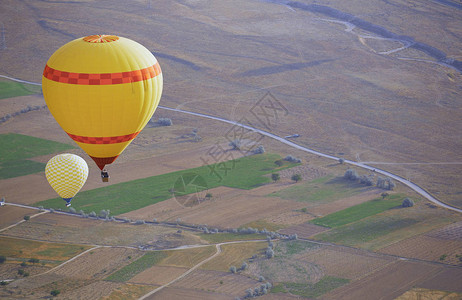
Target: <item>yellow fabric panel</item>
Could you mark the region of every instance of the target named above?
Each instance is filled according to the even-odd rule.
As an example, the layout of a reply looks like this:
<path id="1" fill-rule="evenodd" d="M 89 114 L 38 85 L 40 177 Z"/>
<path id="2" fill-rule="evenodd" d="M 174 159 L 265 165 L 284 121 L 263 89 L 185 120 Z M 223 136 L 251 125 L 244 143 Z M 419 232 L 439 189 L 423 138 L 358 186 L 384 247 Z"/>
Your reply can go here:
<path id="1" fill-rule="evenodd" d="M 64 45 L 55 52 L 46 63 L 52 68 L 68 72 L 83 73 L 110 73 L 123 72 L 142 69 L 154 65 L 157 61 L 155 57 L 143 46 L 132 40 L 121 37 L 115 41 L 107 43 L 92 43 L 84 41 L 83 38 L 79 38 Z"/>
<path id="2" fill-rule="evenodd" d="M 45 170 L 46 177 L 49 183 L 61 198 L 73 198 L 82 187 L 86 181 L 88 176 L 88 167 L 86 162 L 80 157 L 76 155 L 67 153 L 58 155 L 50 159 L 47 164 Z"/>
<path id="3" fill-rule="evenodd" d="M 147 80 L 131 83 L 111 85 L 87 85 L 67 84 L 53 81 L 46 78 L 42 79 L 42 87 L 48 108 L 60 126 L 68 133 L 81 136 L 102 137 L 119 136 L 138 132 L 144 127 L 152 116 L 159 103 L 163 85 L 162 73 L 155 77 Z"/>

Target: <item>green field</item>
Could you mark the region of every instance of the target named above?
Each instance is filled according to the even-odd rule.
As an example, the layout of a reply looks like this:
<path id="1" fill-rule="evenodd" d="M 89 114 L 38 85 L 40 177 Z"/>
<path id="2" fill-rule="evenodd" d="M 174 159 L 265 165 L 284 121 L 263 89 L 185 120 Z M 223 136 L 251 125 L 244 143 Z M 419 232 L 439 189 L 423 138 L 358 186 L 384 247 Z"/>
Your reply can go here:
<path id="1" fill-rule="evenodd" d="M 285 282 L 279 283 L 270 291 L 273 293 L 286 293 L 288 292 L 292 294 L 297 295 L 304 297 L 311 298 L 316 298 L 332 290 L 344 285 L 350 281 L 347 279 L 340 278 L 329 276 L 325 276 L 319 281 L 314 284 L 306 283 L 301 283 Z"/>
<path id="2" fill-rule="evenodd" d="M 394 194 L 385 199 L 379 198 L 363 203 L 345 209 L 311 221 L 309 222 L 321 226 L 333 228 L 341 226 L 346 224 L 355 222 L 370 216 L 375 215 L 382 212 L 392 208 L 400 206 L 405 196 L 398 194 Z"/>
<path id="3" fill-rule="evenodd" d="M 14 97 L 27 95 L 40 93 L 41 89 L 41 86 L 39 86 L 10 81 L 0 81 L 0 99 L 4 99 Z"/>
<path id="4" fill-rule="evenodd" d="M 274 196 L 289 200 L 312 203 L 328 203 L 343 198 L 353 196 L 359 193 L 364 189 L 364 185 L 355 184 L 343 179 L 342 177 L 326 176 L 311 181 L 289 187 L 278 192 L 275 192 L 269 195 Z"/>
<path id="5" fill-rule="evenodd" d="M 124 282 L 129 280 L 136 275 L 141 272 L 157 264 L 163 259 L 167 257 L 166 253 L 159 251 L 149 252 L 144 255 L 133 262 L 107 277 L 105 280 L 119 282 Z"/>
<path id="6" fill-rule="evenodd" d="M 34 157 L 63 151 L 74 148 L 73 146 L 48 140 L 38 138 L 14 133 L 10 133 L 6 134 L 0 134 L 0 179 L 11 178 L 44 171 L 45 167 L 45 164 L 29 160 L 28 159 Z"/>
<path id="7" fill-rule="evenodd" d="M 359 221 L 335 228 L 327 232 L 316 235 L 314 239 L 351 246 L 357 246 L 393 232 L 413 225 L 419 222 L 419 220 L 412 218 L 408 218 L 397 215 L 377 215 L 368 217 Z"/>
<path id="8" fill-rule="evenodd" d="M 271 182 L 270 178 L 262 176 L 297 164 L 292 164 L 279 168 L 273 163 L 281 157 L 274 154 L 264 154 L 245 157 L 224 163 L 209 165 L 205 165 L 201 167 L 159 175 L 118 184 L 79 193 L 73 202 L 73 207 L 78 210 L 82 209 L 87 212 L 93 211 L 98 212 L 103 209 L 109 209 L 113 215 L 121 214 L 163 201 L 172 197 L 171 189 L 175 186 L 175 183 L 182 179 L 191 178 L 191 173 L 203 178 L 201 182 L 205 183 L 200 186 L 191 184 L 184 189 L 180 191 L 182 195 L 195 192 L 201 190 L 222 186 L 245 189 L 250 189 Z M 58 198 L 48 200 L 35 203 L 36 206 L 43 206 L 49 208 L 64 208 L 64 201 Z M 229 169 L 224 171 L 224 167 Z"/>

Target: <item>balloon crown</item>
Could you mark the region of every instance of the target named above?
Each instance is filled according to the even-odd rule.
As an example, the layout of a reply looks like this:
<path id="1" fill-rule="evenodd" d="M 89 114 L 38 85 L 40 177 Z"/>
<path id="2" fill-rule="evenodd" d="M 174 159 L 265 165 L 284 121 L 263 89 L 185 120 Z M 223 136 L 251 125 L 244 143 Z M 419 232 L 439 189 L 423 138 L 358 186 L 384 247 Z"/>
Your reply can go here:
<path id="1" fill-rule="evenodd" d="M 119 39 L 119 37 L 114 35 L 93 35 L 82 38 L 84 41 L 92 43 L 107 43 L 115 41 Z"/>

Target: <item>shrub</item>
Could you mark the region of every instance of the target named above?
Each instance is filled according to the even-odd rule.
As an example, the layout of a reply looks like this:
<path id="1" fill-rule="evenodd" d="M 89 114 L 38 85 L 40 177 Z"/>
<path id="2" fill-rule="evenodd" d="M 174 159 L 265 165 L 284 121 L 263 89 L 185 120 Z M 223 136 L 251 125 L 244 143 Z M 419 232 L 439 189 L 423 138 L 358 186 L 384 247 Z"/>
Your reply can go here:
<path id="1" fill-rule="evenodd" d="M 414 206 L 414 202 L 409 198 L 407 197 L 403 200 L 402 205 L 402 207 L 410 207 Z"/>
<path id="2" fill-rule="evenodd" d="M 0 264 L 4 263 L 6 260 L 6 256 L 2 255 L 0 255 Z"/>
<path id="3" fill-rule="evenodd" d="M 344 158 L 339 158 L 339 160 L 338 160 L 340 164 L 342 164 L 346 161 L 345 160 Z"/>
<path id="4" fill-rule="evenodd" d="M 280 167 L 284 164 L 282 160 L 276 160 L 274 163 L 279 167 Z"/>
<path id="5" fill-rule="evenodd" d="M 344 175 L 344 179 L 345 178 L 349 180 L 356 181 L 359 177 L 356 171 L 357 170 L 351 169 L 347 169 Z"/>
<path id="6" fill-rule="evenodd" d="M 1 281 L 0 284 L 2 286 L 8 285 L 8 282 L 6 281 Z"/>
<path id="7" fill-rule="evenodd" d="M 32 258 L 27 261 L 34 264 L 36 263 L 39 263 L 39 259 L 35 258 Z"/>
<path id="8" fill-rule="evenodd" d="M 234 274 L 235 272 L 236 274 L 237 270 L 235 266 L 231 266 L 229 270 L 230 270 L 230 272 Z"/>
<path id="9" fill-rule="evenodd" d="M 271 175 L 271 179 L 275 182 L 280 180 L 280 175 L 278 173 L 274 173 Z"/>
<path id="10" fill-rule="evenodd" d="M 145 221 L 143 220 L 137 220 L 135 223 L 135 225 L 140 225 L 145 224 Z"/>
<path id="11" fill-rule="evenodd" d="M 264 277 L 260 275 L 259 278 L 259 282 L 262 282 L 266 279 Z"/>
<path id="12" fill-rule="evenodd" d="M 272 248 L 268 247 L 265 252 L 266 257 L 269 259 L 273 258 L 274 256 L 274 252 Z"/>
<path id="13" fill-rule="evenodd" d="M 289 155 L 285 157 L 284 160 L 289 162 L 296 163 L 301 163 L 301 160 L 291 155 Z"/>
<path id="14" fill-rule="evenodd" d="M 240 139 L 236 139 L 232 141 L 229 144 L 229 146 L 231 146 L 233 150 L 240 150 L 242 145 L 242 143 Z"/>
<path id="15" fill-rule="evenodd" d="M 88 216 L 91 217 L 95 218 L 97 216 L 95 212 L 93 211 L 89 213 Z"/>
<path id="16" fill-rule="evenodd" d="M 256 154 L 261 154 L 265 153 L 265 150 L 263 146 L 261 145 L 259 145 L 254 151 L 253 149 L 253 153 Z"/>
<path id="17" fill-rule="evenodd" d="M 245 262 L 243 262 L 241 266 L 240 270 L 244 271 L 245 270 L 248 268 L 248 264 Z"/>
<path id="18" fill-rule="evenodd" d="M 159 118 L 159 120 L 157 122 L 158 125 L 163 126 L 172 126 L 172 120 L 169 118 Z"/>
<path id="19" fill-rule="evenodd" d="M 291 178 L 293 181 L 297 182 L 301 180 L 302 178 L 303 177 L 299 174 L 294 174 Z"/>
<path id="20" fill-rule="evenodd" d="M 76 209 L 72 207 L 70 207 L 69 210 L 69 212 L 75 214 L 76 213 Z"/>
<path id="21" fill-rule="evenodd" d="M 24 218 L 25 222 L 26 221 L 30 220 L 30 216 L 29 215 L 25 215 Z"/>
<path id="22" fill-rule="evenodd" d="M 49 293 L 54 297 L 60 294 L 60 291 L 56 289 L 54 290 L 53 290 Z"/>

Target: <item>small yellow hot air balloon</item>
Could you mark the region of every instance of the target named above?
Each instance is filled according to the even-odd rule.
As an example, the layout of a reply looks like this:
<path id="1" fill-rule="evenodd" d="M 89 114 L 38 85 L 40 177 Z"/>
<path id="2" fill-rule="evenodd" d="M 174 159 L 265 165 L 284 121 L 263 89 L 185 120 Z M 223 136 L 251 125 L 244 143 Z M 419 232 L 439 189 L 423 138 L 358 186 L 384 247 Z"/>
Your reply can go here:
<path id="1" fill-rule="evenodd" d="M 75 196 L 82 187 L 86 181 L 88 176 L 88 166 L 84 159 L 76 155 L 67 153 L 55 156 L 48 161 L 45 170 L 46 178 L 51 186 L 58 194 L 61 197 L 66 201 L 66 206 L 70 206 L 72 198 Z"/>
<path id="2" fill-rule="evenodd" d="M 108 164 L 113 162 L 140 132 L 151 118 L 158 105 L 161 96 L 163 85 L 162 73 L 158 62 L 150 51 L 138 43 L 129 39 L 112 35 L 93 35 L 74 40 L 61 47 L 51 56 L 46 65 L 42 79 L 42 87 L 45 100 L 50 111 L 56 120 L 63 129 L 96 163 L 101 170 Z"/>

